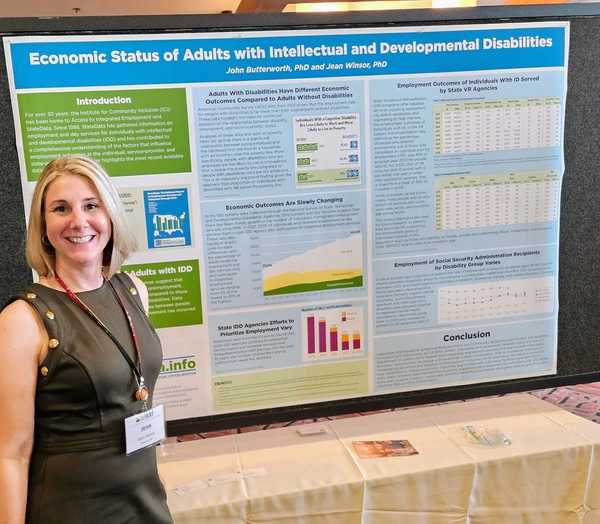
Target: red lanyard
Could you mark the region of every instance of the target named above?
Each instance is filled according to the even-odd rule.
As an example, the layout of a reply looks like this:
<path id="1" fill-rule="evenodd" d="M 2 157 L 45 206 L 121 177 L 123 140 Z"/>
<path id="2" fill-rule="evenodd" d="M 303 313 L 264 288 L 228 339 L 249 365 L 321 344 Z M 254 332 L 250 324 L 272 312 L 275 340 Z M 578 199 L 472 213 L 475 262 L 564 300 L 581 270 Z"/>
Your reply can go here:
<path id="1" fill-rule="evenodd" d="M 54 277 L 68 295 L 69 299 L 93 320 L 112 340 L 120 351 L 132 370 L 137 383 L 137 387 L 134 394 L 135 399 L 146 402 L 149 396 L 149 390 L 145 383 L 142 367 L 142 358 L 137 334 L 131 317 L 121 297 L 110 281 L 106 280 L 117 300 L 127 320 L 134 348 L 136 353 L 137 365 L 136 365 L 121 344 L 100 318 L 85 304 L 81 300 L 66 284 L 56 272 Z"/>

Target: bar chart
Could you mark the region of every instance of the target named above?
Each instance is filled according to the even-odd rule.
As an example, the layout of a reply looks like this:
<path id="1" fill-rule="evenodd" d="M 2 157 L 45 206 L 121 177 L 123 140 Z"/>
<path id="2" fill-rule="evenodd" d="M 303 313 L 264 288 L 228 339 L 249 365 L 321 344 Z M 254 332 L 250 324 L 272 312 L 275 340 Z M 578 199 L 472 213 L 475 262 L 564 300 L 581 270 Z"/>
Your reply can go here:
<path id="1" fill-rule="evenodd" d="M 182 231 L 182 223 L 185 218 L 185 213 L 179 217 L 172 215 L 157 215 L 159 214 L 153 216 L 153 222 L 155 229 L 156 235 L 162 232 L 173 233 L 171 232 Z"/>
<path id="2" fill-rule="evenodd" d="M 179 217 L 171 214 L 157 214 L 153 216 L 153 238 L 151 244 L 154 247 L 169 247 L 186 245 L 186 241 L 184 228 L 186 227 L 184 223 L 187 215 L 183 212 Z"/>
<path id="3" fill-rule="evenodd" d="M 311 360 L 320 358 L 343 357 L 347 355 L 354 355 L 364 352 L 363 319 L 363 307 L 346 307 L 340 308 L 327 309 L 304 312 L 302 320 L 303 326 L 303 360 Z"/>

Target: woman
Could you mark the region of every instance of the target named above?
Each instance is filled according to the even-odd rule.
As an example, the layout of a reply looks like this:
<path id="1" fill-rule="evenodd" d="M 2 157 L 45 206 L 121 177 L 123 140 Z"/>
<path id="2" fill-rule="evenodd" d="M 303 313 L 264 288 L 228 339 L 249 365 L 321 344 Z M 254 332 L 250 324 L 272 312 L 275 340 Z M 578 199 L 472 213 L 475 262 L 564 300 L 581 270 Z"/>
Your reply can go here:
<path id="1" fill-rule="evenodd" d="M 140 279 L 117 272 L 134 245 L 117 192 L 101 165 L 81 155 L 57 159 L 46 166 L 37 182 L 32 201 L 26 247 L 28 262 L 41 278 L 6 307 L 0 315 L 0 511 L 0 524 L 79 524 L 172 523 L 164 491 L 157 474 L 155 449 L 149 446 L 129 455 L 125 453 L 125 419 L 148 409 L 162 360 L 160 341 L 147 319 L 147 291 Z"/>

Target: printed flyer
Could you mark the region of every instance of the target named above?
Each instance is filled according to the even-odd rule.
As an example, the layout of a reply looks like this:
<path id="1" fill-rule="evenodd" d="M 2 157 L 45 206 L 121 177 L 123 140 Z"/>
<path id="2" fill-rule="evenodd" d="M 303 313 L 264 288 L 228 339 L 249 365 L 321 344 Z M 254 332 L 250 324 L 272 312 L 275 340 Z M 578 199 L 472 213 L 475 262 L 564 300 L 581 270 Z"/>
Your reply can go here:
<path id="1" fill-rule="evenodd" d="M 117 187 L 139 247 L 124 269 L 142 278 L 150 292 L 150 317 L 163 343 L 164 360 L 154 401 L 164 403 L 168 420 L 557 373 L 558 249 L 569 31 L 568 22 L 363 29 L 4 38 L 26 211 L 41 167 L 57 156 L 83 153 L 103 163 Z"/>

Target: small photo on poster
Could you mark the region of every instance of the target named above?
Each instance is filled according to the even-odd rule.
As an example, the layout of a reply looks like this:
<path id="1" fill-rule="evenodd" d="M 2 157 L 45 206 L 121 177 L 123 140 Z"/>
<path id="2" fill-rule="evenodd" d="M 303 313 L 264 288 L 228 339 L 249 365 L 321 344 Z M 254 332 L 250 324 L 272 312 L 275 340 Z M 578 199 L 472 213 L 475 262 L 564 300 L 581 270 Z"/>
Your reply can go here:
<path id="1" fill-rule="evenodd" d="M 372 458 L 393 457 L 416 455 L 418 452 L 408 440 L 382 440 L 378 441 L 353 441 L 352 444 L 359 458 L 368 459 Z"/>
<path id="2" fill-rule="evenodd" d="M 148 244 L 148 249 L 167 247 L 181 247 L 191 245 L 191 241 L 188 188 L 164 188 L 164 189 L 144 190 L 144 203 Z"/>

